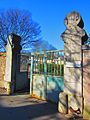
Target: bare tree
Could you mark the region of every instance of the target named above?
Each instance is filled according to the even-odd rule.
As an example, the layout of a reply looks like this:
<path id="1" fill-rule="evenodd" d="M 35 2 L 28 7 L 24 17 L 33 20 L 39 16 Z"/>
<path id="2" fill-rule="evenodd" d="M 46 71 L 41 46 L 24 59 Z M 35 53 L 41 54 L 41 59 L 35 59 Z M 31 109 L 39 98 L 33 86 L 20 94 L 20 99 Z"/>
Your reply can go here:
<path id="1" fill-rule="evenodd" d="M 40 28 L 39 24 L 33 21 L 31 16 L 30 12 L 23 10 L 14 9 L 10 9 L 6 11 L 2 11 L 0 14 L 0 40 L 2 40 L 5 45 L 8 42 L 6 41 L 9 34 L 12 33 L 19 35 L 21 38 L 21 44 L 22 46 L 26 44 L 28 42 L 29 44 L 33 44 L 31 43 L 39 41 L 40 37 Z"/>

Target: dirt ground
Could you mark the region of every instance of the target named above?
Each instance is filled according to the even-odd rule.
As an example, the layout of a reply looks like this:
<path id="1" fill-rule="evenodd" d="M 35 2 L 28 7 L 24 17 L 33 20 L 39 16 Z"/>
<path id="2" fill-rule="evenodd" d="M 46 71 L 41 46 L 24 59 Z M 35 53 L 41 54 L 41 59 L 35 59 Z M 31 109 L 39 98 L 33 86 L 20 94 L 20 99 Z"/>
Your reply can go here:
<path id="1" fill-rule="evenodd" d="M 49 102 L 38 100 L 34 98 L 30 98 L 30 96 L 26 94 L 27 95 L 19 95 L 3 96 L 5 95 L 0 96 L 0 120 L 66 120 L 65 116 L 59 113 L 57 109 L 58 108 L 56 104 Z"/>

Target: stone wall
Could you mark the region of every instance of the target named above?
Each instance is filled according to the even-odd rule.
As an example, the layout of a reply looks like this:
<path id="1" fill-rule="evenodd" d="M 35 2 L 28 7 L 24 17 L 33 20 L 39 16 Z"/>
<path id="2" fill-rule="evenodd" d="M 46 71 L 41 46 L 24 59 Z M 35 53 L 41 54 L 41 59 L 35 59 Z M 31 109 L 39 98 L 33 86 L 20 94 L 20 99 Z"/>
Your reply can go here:
<path id="1" fill-rule="evenodd" d="M 84 102 L 84 118 L 90 118 L 90 49 L 86 50 L 83 50 L 83 88 Z"/>
<path id="2" fill-rule="evenodd" d="M 2 53 L 1 51 L 0 56 L 0 93 L 5 93 L 6 92 L 4 80 L 5 73 L 6 61 L 6 53 Z"/>
<path id="3" fill-rule="evenodd" d="M 0 53 L 0 81 L 4 81 L 5 70 L 6 58 L 6 53 Z"/>

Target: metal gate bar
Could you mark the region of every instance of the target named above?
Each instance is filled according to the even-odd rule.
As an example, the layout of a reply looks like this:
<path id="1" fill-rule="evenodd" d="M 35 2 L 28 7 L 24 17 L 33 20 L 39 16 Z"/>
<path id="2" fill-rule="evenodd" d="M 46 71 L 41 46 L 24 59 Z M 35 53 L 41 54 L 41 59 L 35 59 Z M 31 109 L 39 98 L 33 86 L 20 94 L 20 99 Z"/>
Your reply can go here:
<path id="1" fill-rule="evenodd" d="M 60 93 L 60 91 L 63 91 L 64 83 L 63 79 L 64 69 L 64 55 L 63 51 L 59 51 L 61 50 L 57 51 L 44 51 L 40 53 L 31 53 L 31 64 L 30 81 L 30 95 L 33 95 L 41 98 L 42 99 L 52 99 L 50 98 L 54 99 L 56 102 L 58 98 L 58 93 Z M 56 98 L 53 96 L 54 94 L 56 97 Z M 50 97 L 51 95 L 51 98 Z"/>

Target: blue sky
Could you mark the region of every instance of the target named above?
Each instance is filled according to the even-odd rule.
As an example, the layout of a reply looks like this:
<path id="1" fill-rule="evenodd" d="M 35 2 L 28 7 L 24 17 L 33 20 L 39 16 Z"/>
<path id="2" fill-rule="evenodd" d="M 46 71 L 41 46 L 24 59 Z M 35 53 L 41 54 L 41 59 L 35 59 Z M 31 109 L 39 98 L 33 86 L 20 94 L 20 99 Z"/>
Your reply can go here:
<path id="1" fill-rule="evenodd" d="M 81 15 L 84 21 L 85 27 L 84 27 L 87 33 L 90 34 L 90 0 L 0 0 L 0 9 L 3 10 L 3 9 L 16 8 L 28 10 L 30 11 L 32 15 L 32 19 L 37 22 L 38 22 L 41 27 L 42 32 L 41 33 L 41 37 L 42 35 L 43 39 L 47 41 L 58 49 L 63 49 L 64 45 L 63 46 L 63 42 L 60 37 L 61 33 L 65 30 L 64 19 L 67 14 L 74 10 L 78 11 Z"/>

